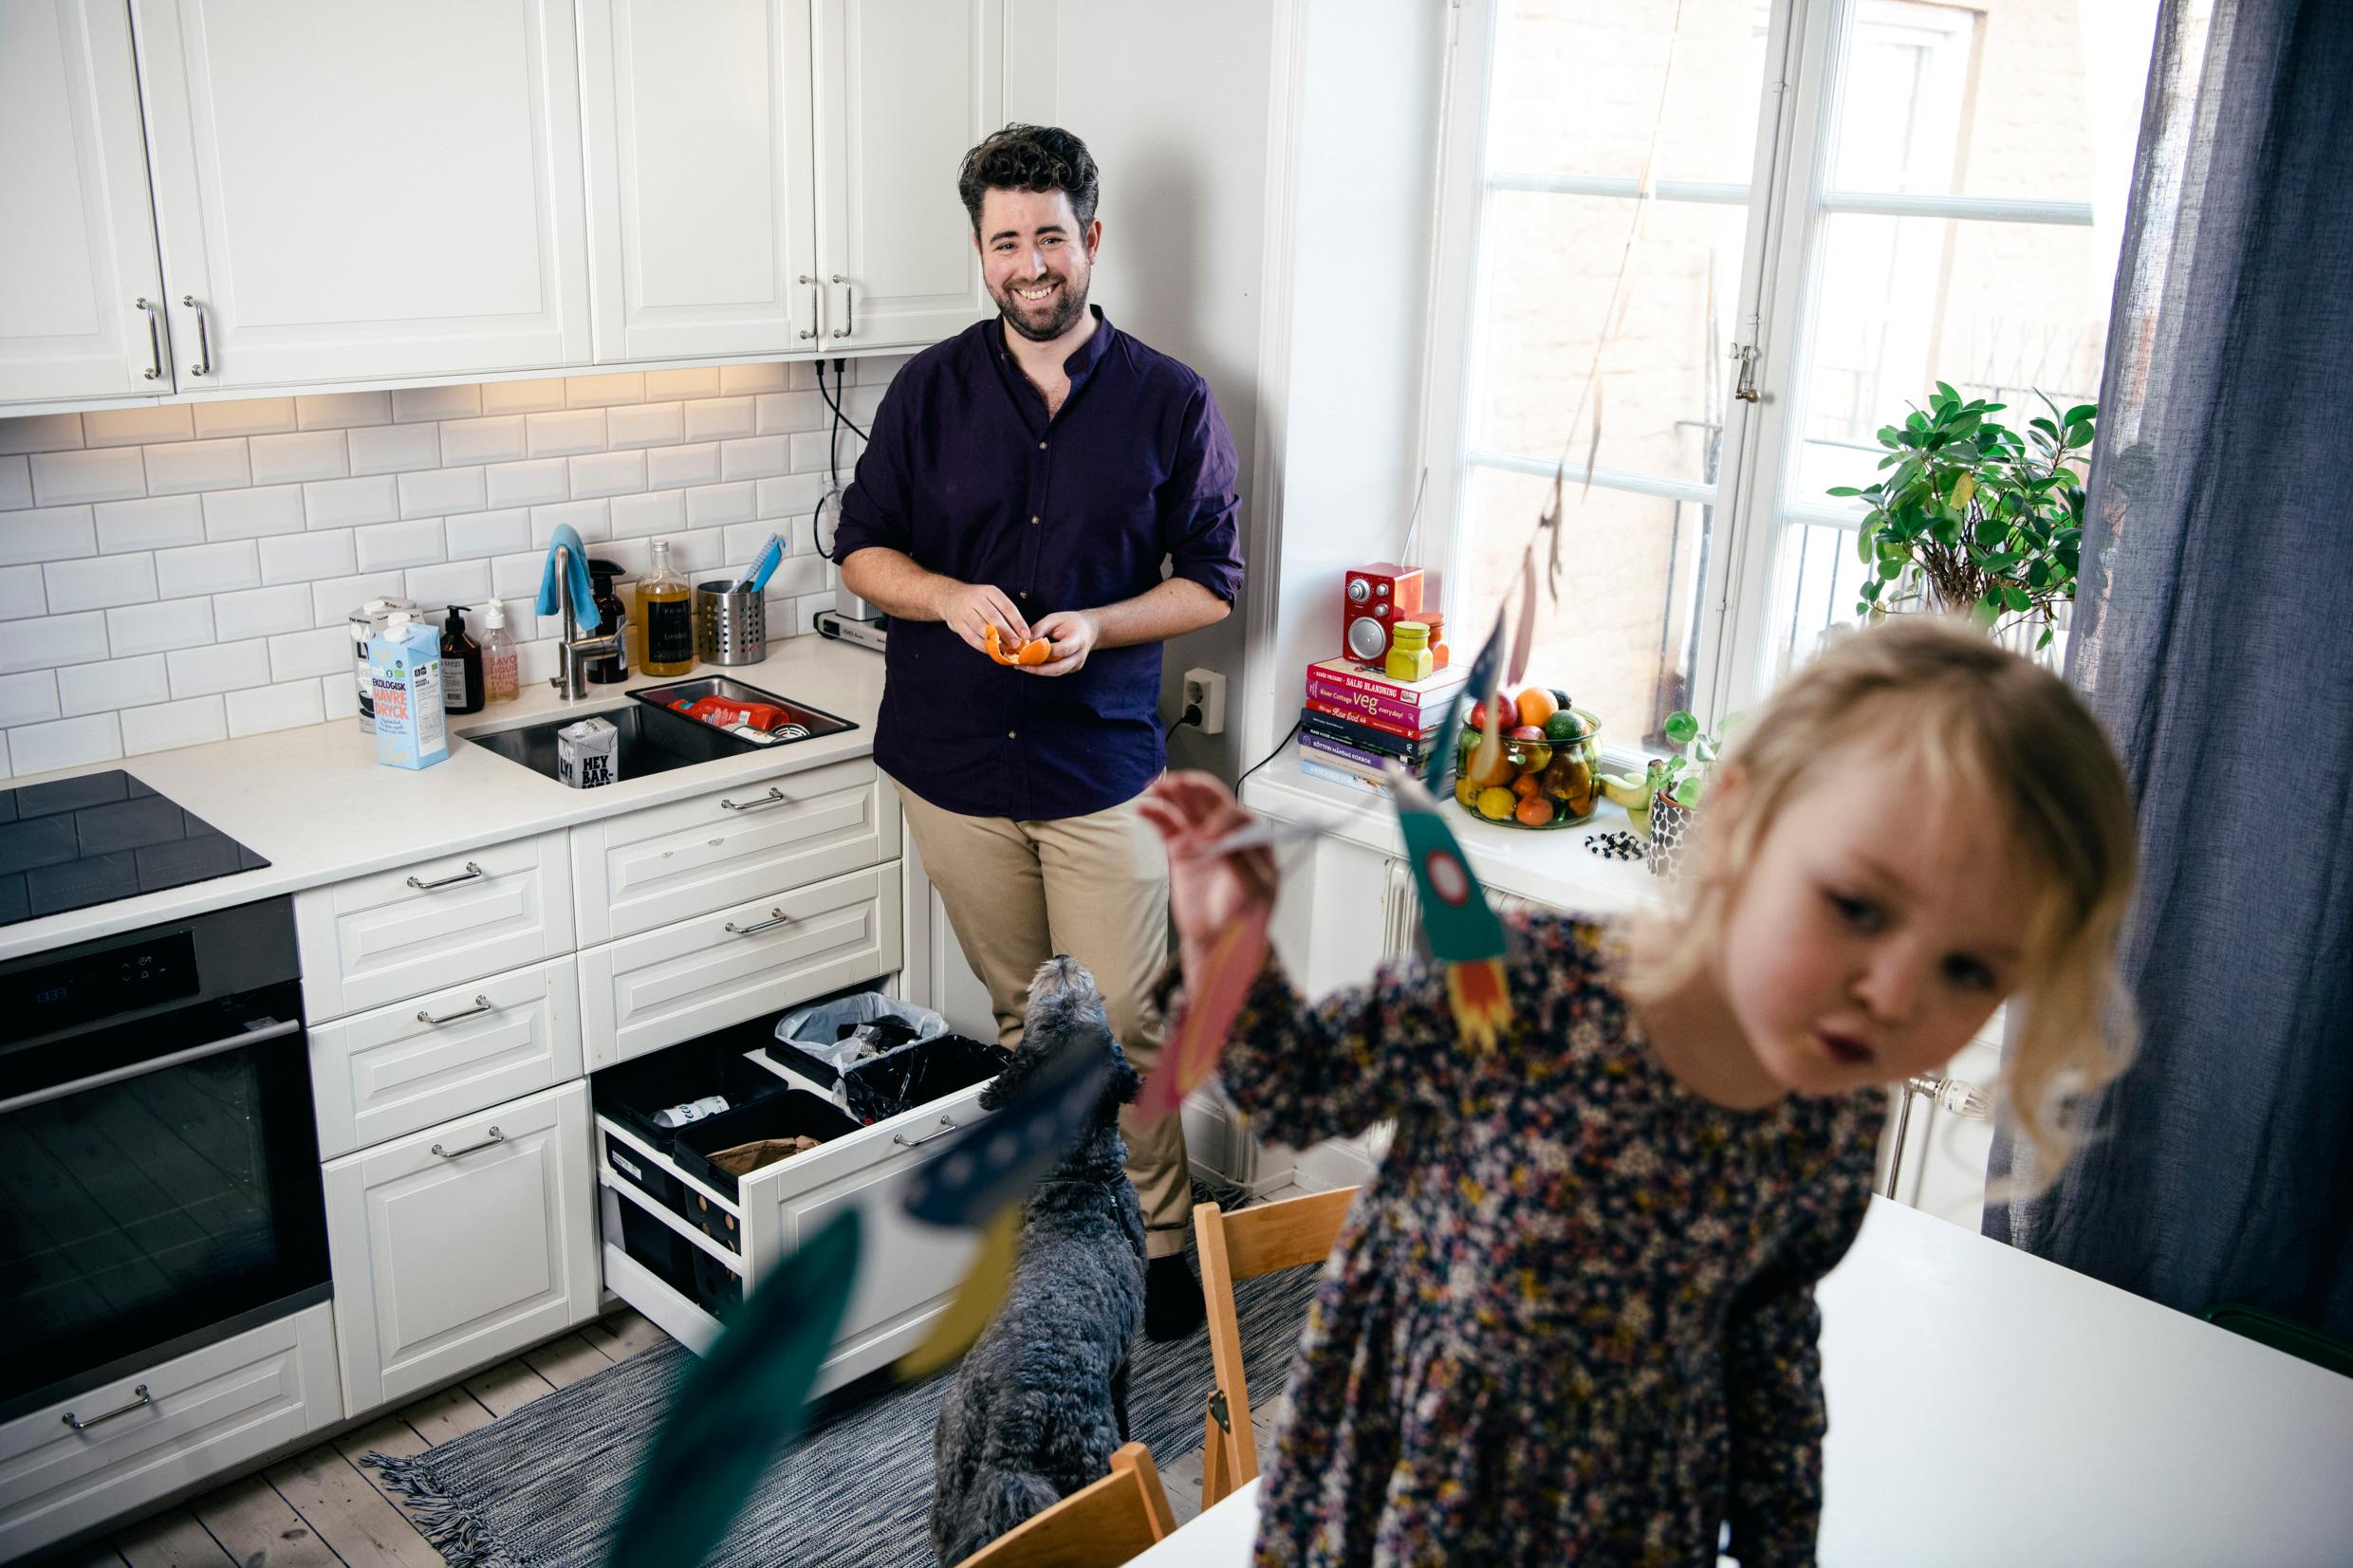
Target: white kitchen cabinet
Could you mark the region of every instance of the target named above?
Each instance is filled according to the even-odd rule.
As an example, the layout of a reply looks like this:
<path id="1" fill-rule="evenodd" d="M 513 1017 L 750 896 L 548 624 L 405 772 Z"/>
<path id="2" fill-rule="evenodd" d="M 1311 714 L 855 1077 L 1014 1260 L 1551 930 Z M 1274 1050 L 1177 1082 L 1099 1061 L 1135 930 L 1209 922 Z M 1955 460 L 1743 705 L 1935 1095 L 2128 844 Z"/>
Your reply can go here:
<path id="1" fill-rule="evenodd" d="M 327 1163 L 324 1169 L 339 1353 L 348 1407 L 359 1413 L 434 1386 L 559 1334 L 596 1315 L 599 1299 L 586 1082 L 576 1081 Z"/>
<path id="2" fill-rule="evenodd" d="M 1027 40 L 1008 37 L 1007 0 L 740 0 L 686 9 L 638 0 L 583 0 L 583 65 L 599 360 L 751 352 L 841 352 L 936 342 L 991 311 L 954 180 L 964 152 L 1005 121 Z M 1023 28 L 1050 34 L 1053 6 L 1031 3 L 1020 11 Z"/>
<path id="3" fill-rule="evenodd" d="M 322 6 L 305 0 L 134 0 L 155 201 L 180 390 L 236 389 L 381 377 L 473 374 L 589 362 L 587 248 L 574 11 L 569 0 L 412 0 L 411 4 Z"/>
<path id="4" fill-rule="evenodd" d="M 130 23 L 122 0 L 12 0 L 0 9 L 0 402 L 171 393 L 174 383 Z"/>
<path id="5" fill-rule="evenodd" d="M 0 1425 L 0 1561 L 15 1561 L 78 1531 L 133 1511 L 205 1478 L 236 1467 L 337 1424 L 345 1413 L 336 1374 L 332 1309 L 323 1301 Z"/>

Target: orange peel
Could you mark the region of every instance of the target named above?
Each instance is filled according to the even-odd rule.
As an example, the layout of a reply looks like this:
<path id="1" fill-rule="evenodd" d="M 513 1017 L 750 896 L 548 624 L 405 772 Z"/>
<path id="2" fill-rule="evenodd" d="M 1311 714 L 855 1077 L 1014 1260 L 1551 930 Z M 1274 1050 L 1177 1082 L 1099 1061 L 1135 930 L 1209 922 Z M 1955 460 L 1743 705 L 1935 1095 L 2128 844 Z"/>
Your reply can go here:
<path id="1" fill-rule="evenodd" d="M 1045 662 L 1052 656 L 1052 644 L 1044 638 L 1032 638 L 1023 643 L 1016 653 L 1007 653 L 1000 629 L 995 623 L 988 623 L 984 630 L 985 651 L 995 663 L 1004 666 L 1035 666 Z"/>

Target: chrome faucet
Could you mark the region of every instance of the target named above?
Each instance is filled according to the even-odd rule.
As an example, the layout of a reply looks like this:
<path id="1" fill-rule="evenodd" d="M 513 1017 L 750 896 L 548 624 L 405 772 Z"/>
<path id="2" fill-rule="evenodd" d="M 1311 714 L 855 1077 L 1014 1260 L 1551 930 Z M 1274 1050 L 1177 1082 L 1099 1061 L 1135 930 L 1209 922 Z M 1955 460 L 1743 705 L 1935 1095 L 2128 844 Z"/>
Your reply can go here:
<path id="1" fill-rule="evenodd" d="M 591 660 L 621 654 L 621 628 L 618 623 L 605 634 L 593 636 L 581 636 L 568 569 L 570 552 L 566 545 L 554 545 L 556 585 L 561 618 L 561 635 L 557 649 L 558 672 L 548 682 L 564 700 L 574 700 L 588 695 L 584 666 Z"/>

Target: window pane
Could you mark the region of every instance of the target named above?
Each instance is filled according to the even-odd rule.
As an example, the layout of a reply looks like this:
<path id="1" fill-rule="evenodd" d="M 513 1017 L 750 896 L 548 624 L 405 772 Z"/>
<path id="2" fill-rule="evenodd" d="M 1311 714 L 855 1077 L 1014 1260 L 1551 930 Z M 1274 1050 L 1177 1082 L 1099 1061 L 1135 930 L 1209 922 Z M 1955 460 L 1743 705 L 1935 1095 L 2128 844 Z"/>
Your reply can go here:
<path id="1" fill-rule="evenodd" d="M 2157 0 L 1973 0 L 1967 7 L 1913 0 L 1862 0 L 1851 11 L 1829 187 L 1834 191 L 1947 194 L 2090 203 L 2103 225 L 2120 224 L 2152 47 Z"/>
<path id="2" fill-rule="evenodd" d="M 1769 629 L 1767 684 L 1774 684 L 1790 670 L 1807 662 L 1817 650 L 1821 636 L 1832 626 L 1853 623 L 1866 567 L 1857 553 L 1857 532 L 1833 526 L 1793 522 L 1781 531 L 1774 581 L 1780 585 L 1776 615 Z"/>
<path id="3" fill-rule="evenodd" d="M 1561 687 L 1603 720 L 1603 744 L 1612 747 L 1665 747 L 1658 732 L 1667 713 L 1689 704 L 1693 616 L 1714 507 L 1594 487 L 1581 501 L 1575 487 L 1565 495 L 1562 595 L 1557 607 L 1547 600 L 1539 559 L 1539 617 L 1528 677 L 1531 683 Z M 1550 480 L 1474 467 L 1467 488 L 1466 530 L 1458 563 L 1464 581 L 1448 594 L 1463 621 L 1448 628 L 1454 658 L 1469 659 L 1487 634 L 1548 493 Z"/>
<path id="4" fill-rule="evenodd" d="M 2010 405 L 2005 418 L 2020 424 L 2040 409 L 2037 387 L 2062 406 L 2097 400 L 2116 254 L 2116 236 L 2092 228 L 1837 214 L 1825 218 L 1810 341 L 1801 364 L 1796 420 L 1801 445 L 1783 489 L 1788 503 L 1835 506 L 1823 495 L 1830 486 L 1869 484 L 1883 452 L 1874 434 L 1946 380 L 1967 397 L 1983 397 Z"/>
<path id="5" fill-rule="evenodd" d="M 1570 436 L 1638 204 L 1629 199 L 1497 191 L 1491 196 L 1483 237 L 1470 446 L 1550 460 Z M 1749 210 L 1729 204 L 1655 203 L 1630 260 L 1624 314 L 1606 359 L 1600 466 L 1702 483 L 1714 483 L 1719 425 L 1733 364 L 1728 354 Z M 1588 436 L 1575 432 L 1570 456 L 1582 465 Z"/>
<path id="6" fill-rule="evenodd" d="M 1636 177 L 1640 175 L 1653 123 L 1662 119 L 1656 174 L 1659 177 L 1746 184 L 1751 177 L 1769 12 L 1757 0 L 1683 0 L 1677 31 L 1676 0 L 1510 0 L 1502 7 L 1494 45 L 1488 167 L 1491 171 Z M 1666 83 L 1670 37 L 1674 43 L 1673 81 Z M 1669 86 L 1661 117 L 1661 83 Z"/>

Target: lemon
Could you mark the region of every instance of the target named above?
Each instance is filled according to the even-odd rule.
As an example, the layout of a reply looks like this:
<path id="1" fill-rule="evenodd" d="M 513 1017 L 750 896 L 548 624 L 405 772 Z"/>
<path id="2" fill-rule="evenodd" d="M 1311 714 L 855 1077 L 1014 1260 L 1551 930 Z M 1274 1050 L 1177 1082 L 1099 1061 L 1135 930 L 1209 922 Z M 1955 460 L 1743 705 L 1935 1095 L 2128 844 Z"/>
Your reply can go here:
<path id="1" fill-rule="evenodd" d="M 1509 787 L 1493 786 L 1481 790 L 1477 797 L 1476 807 L 1482 816 L 1490 820 L 1500 821 L 1511 819 L 1520 799 Z"/>
<path id="2" fill-rule="evenodd" d="M 1454 792 L 1459 803 L 1467 807 L 1475 808 L 1480 788 L 1468 774 L 1457 773 Z"/>

